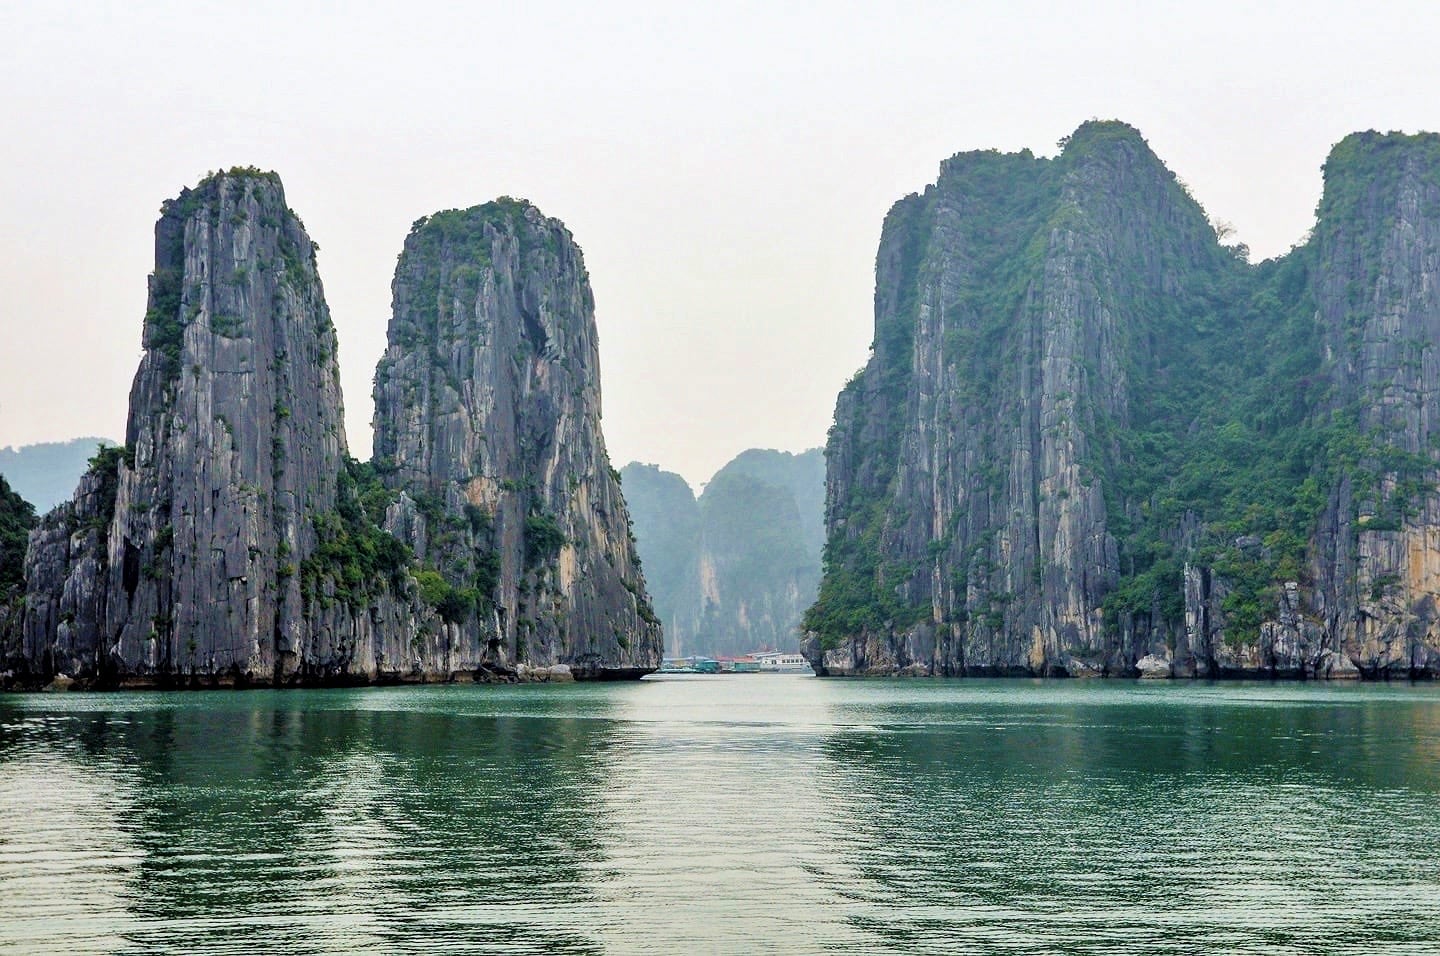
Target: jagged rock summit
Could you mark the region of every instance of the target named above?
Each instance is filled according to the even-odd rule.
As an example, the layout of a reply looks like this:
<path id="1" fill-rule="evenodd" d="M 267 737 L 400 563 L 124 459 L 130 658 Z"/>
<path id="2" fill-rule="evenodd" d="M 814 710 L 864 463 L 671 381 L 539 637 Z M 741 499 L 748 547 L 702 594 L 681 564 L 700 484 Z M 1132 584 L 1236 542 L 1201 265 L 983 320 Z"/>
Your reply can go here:
<path id="1" fill-rule="evenodd" d="M 344 431 L 335 335 L 316 270 L 313 245 L 273 173 L 239 169 L 213 175 L 162 207 L 143 340 L 145 351 L 132 388 L 126 445 L 98 453 L 72 501 L 49 513 L 31 535 L 25 565 L 27 594 L 23 641 L 7 662 L 20 683 L 37 683 L 61 673 L 88 685 L 308 684 L 532 676 L 585 676 L 633 676 L 658 663 L 659 629 L 624 628 L 582 601 L 539 605 L 548 571 L 589 588 L 593 562 L 614 553 L 629 575 L 603 571 L 600 589 L 636 618 L 646 601 L 639 571 L 627 565 L 626 511 L 613 482 L 586 485 L 586 508 L 610 514 L 605 541 L 581 563 L 574 554 L 585 521 L 565 510 L 570 498 L 492 512 L 484 500 L 447 513 L 445 491 L 457 476 L 443 453 L 421 458 L 393 451 L 382 470 L 349 458 Z M 599 439 L 593 320 L 588 311 L 556 311 L 527 279 L 538 266 L 518 249 L 514 233 L 494 251 L 522 263 L 501 276 L 487 257 L 452 263 L 476 281 L 472 293 L 504 289 L 528 311 L 484 313 L 499 335 L 519 335 L 505 325 L 537 315 L 557 343 L 572 337 L 589 345 L 566 353 L 570 379 L 543 367 L 535 373 L 568 391 L 528 412 L 520 445 L 563 425 L 568 458 L 561 485 L 597 467 L 609 478 Z M 461 347 L 432 324 L 414 328 L 400 314 L 475 311 L 456 285 L 409 287 L 397 276 L 397 317 L 379 379 L 406 365 L 407 348 L 428 358 Z M 484 413 L 504 418 L 524 396 L 490 367 L 467 366 L 448 381 L 468 396 L 489 395 Z M 435 420 L 430 381 L 388 403 L 384 442 L 401 442 L 407 421 L 426 428 Z M 552 276 L 588 307 L 589 295 L 576 248 L 550 240 L 566 257 Z M 460 523 L 470 527 L 470 580 L 455 588 L 449 536 Z M 530 482 L 529 460 L 504 459 L 483 473 L 504 487 Z M 533 650 L 510 639 L 543 619 L 549 628 Z M 518 581 L 522 541 L 530 576 Z M 408 243 L 401 270 L 416 259 Z M 498 429 L 479 438 L 503 443 Z"/>
<path id="2" fill-rule="evenodd" d="M 1440 506 L 1434 422 L 1440 421 L 1440 136 L 1363 133 L 1346 138 L 1331 152 L 1313 236 L 1286 256 L 1252 266 L 1241 251 L 1223 246 L 1204 213 L 1133 128 L 1113 121 L 1080 126 L 1055 159 L 974 151 L 947 159 L 935 184 L 898 202 L 886 219 L 877 258 L 874 356 L 841 393 L 827 450 L 827 555 L 820 597 L 806 617 L 808 653 L 819 672 L 831 674 L 1014 674 L 1236 676 L 1434 675 L 1440 668 Z"/>

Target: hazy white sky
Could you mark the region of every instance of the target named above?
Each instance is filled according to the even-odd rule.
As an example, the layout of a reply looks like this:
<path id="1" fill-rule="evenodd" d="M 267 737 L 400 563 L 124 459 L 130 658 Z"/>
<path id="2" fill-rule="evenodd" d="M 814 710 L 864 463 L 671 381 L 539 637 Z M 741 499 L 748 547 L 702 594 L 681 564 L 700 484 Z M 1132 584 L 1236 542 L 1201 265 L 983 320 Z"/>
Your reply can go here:
<path id="1" fill-rule="evenodd" d="M 276 170 L 320 250 L 319 265 L 339 334 L 352 454 L 368 456 L 372 369 L 383 347 L 394 261 L 411 222 L 428 213 L 514 194 L 565 221 L 584 250 L 597 300 L 607 441 L 616 467 L 632 459 L 657 462 L 698 484 L 738 451 L 755 446 L 797 450 L 823 443 L 838 388 L 865 361 L 870 335 L 874 253 L 882 218 L 892 202 L 932 181 L 943 157 L 988 146 L 1053 154 L 1055 141 L 1092 116 L 1132 122 L 1214 216 L 1231 222 L 1259 257 L 1282 253 L 1309 228 L 1328 146 L 1353 129 L 1440 129 L 1440 5 L 1427 3 L 874 3 L 431 3 L 22 3 L 0 0 L 0 210 L 0 446 L 97 433 L 122 438 L 128 389 L 136 362 L 158 204 L 214 168 L 251 164 Z"/>

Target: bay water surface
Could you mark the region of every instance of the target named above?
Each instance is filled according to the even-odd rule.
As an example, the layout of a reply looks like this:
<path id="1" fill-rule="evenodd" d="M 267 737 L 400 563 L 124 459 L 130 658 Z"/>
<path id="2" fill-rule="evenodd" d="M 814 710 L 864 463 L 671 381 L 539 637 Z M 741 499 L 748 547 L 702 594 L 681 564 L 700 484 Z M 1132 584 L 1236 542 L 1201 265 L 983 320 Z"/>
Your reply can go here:
<path id="1" fill-rule="evenodd" d="M 0 952 L 155 953 L 1131 953 L 1440 954 L 1440 686 L 992 680 L 839 681 L 768 675 L 657 678 L 624 684 L 407 687 L 346 690 L 16 695 L 0 698 Z"/>

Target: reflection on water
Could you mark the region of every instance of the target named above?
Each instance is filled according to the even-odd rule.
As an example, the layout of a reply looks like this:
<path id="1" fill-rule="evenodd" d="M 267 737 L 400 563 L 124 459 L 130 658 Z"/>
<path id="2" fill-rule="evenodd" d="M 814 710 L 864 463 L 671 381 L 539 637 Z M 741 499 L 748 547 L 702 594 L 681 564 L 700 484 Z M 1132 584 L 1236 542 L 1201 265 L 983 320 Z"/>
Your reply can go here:
<path id="1" fill-rule="evenodd" d="M 65 951 L 80 953 L 108 952 L 114 941 L 105 938 L 125 910 L 125 901 L 144 854 L 128 840 L 122 826 L 133 801 L 122 780 L 102 769 L 88 767 L 64 754 L 39 751 L 20 761 L 0 761 L 0 942 L 45 939 L 58 922 L 67 920 L 80 926 L 74 938 L 66 941 Z M 69 722 L 38 717 L 23 722 L 25 730 L 43 731 L 50 722 L 67 729 Z M 7 723 L 0 755 L 10 755 L 14 725 Z"/>
<path id="2" fill-rule="evenodd" d="M 1440 769 L 1430 758 L 1440 737 L 1440 700 L 1433 689 L 1228 688 L 1202 689 L 1037 685 L 1026 701 L 1022 690 L 963 696 L 965 714 L 948 712 L 957 701 L 946 697 L 851 709 L 887 723 L 874 734 L 835 736 L 826 745 L 828 800 L 849 810 L 845 822 L 857 874 L 847 891 L 870 948 L 926 952 L 1005 952 L 1042 943 L 1070 952 L 1183 953 L 1206 952 L 1338 953 L 1417 952 L 1417 944 L 1440 945 L 1433 914 L 1440 899 L 1440 866 L 1421 846 L 1440 836 Z"/>
<path id="3" fill-rule="evenodd" d="M 27 952 L 525 953 L 832 952 L 1412 953 L 1440 949 L 1440 688 L 1429 686 L 1216 685 L 992 681 L 839 682 L 760 676 L 650 680 L 638 684 L 12 697 L 0 699 L 0 950 Z"/>

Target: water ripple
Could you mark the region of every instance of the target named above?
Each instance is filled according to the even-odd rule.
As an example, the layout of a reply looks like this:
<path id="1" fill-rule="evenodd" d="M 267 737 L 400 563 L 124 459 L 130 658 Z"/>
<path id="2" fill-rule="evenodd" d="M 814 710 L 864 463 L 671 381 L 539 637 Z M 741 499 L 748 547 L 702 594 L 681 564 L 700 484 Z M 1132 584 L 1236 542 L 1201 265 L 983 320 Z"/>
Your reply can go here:
<path id="1" fill-rule="evenodd" d="M 412 688 L 323 692 L 29 696 L 0 699 L 0 951 L 136 954 L 205 953 L 1130 953 L 1403 954 L 1440 951 L 1440 813 L 1440 690 L 1431 686 L 1149 685 L 1002 681 L 835 682 L 764 676 L 601 686 Z"/>

